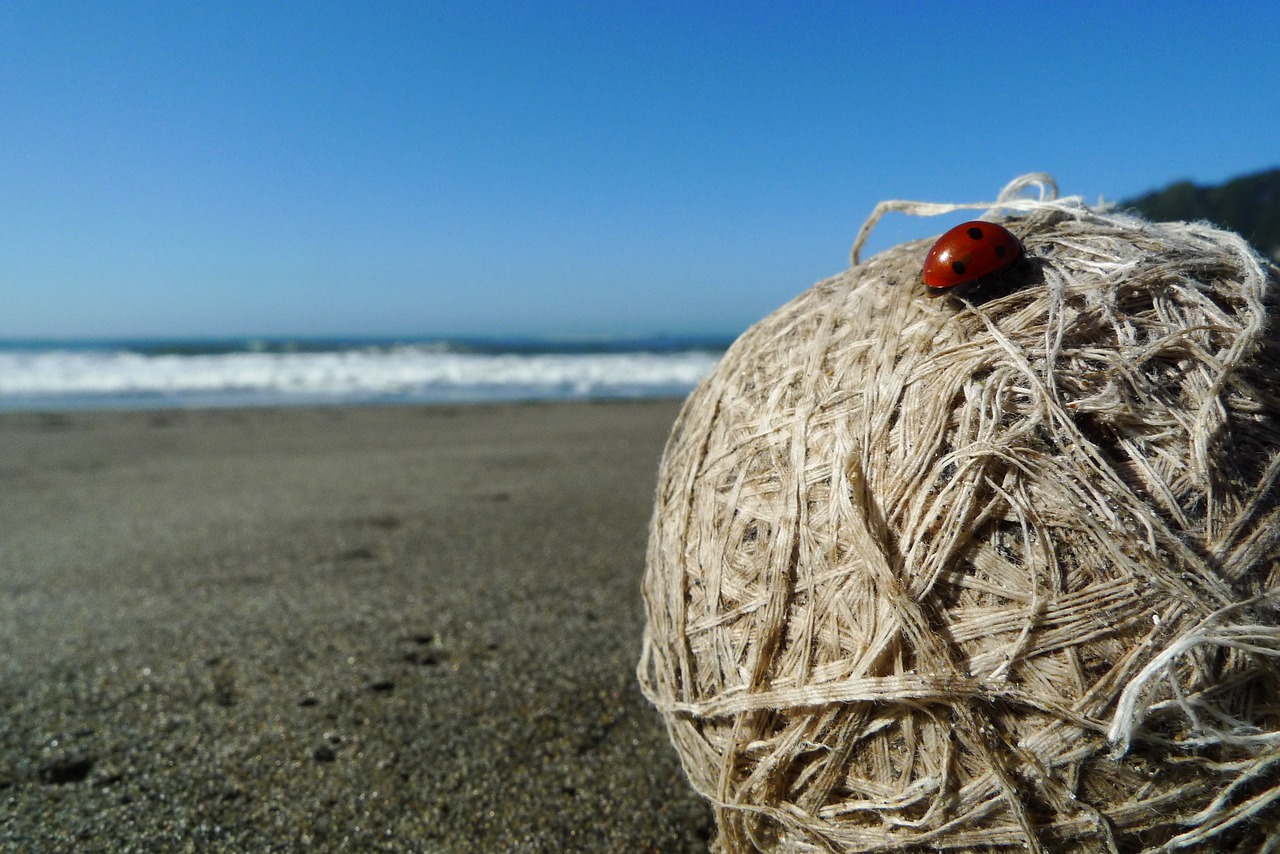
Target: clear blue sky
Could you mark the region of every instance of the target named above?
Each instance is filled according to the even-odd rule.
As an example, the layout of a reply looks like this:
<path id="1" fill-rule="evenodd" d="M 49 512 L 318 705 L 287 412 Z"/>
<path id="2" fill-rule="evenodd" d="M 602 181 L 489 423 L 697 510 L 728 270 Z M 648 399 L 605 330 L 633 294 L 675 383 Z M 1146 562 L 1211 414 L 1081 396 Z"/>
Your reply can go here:
<path id="1" fill-rule="evenodd" d="M 459 2 L 137 3 L 18 0 L 0 8 L 0 337 L 63 336 L 590 334 L 737 332 L 819 279 L 843 270 L 856 229 L 883 197 L 979 202 L 1020 172 L 1049 170 L 1067 194 L 1121 199 L 1185 177 L 1204 184 L 1280 164 L 1280 16 L 1274 3 L 935 3 Z M 938 222 L 892 218 L 871 249 L 942 230 Z"/>

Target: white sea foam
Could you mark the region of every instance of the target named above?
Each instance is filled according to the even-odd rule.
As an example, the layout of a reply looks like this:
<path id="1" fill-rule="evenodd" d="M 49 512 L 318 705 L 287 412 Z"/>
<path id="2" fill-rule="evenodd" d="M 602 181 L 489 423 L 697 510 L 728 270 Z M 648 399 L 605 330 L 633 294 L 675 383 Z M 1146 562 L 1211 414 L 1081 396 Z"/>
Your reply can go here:
<path id="1" fill-rule="evenodd" d="M 718 360 L 718 354 L 702 351 L 659 353 L 513 353 L 491 354 L 444 352 L 432 347 L 403 347 L 391 349 L 360 349 L 302 353 L 240 352 L 195 355 L 141 354 L 135 352 L 54 350 L 0 353 L 0 408 L 27 408 L 51 402 L 73 405 L 140 405 L 172 403 L 276 403 L 383 399 L 436 400 L 555 399 L 682 394 L 693 388 Z"/>

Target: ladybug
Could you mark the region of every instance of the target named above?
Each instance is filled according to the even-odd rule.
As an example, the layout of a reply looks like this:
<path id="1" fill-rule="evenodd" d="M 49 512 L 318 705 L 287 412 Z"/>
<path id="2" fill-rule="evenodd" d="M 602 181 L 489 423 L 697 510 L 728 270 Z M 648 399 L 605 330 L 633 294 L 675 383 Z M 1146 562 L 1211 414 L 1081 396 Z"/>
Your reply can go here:
<path id="1" fill-rule="evenodd" d="M 925 257 L 923 269 L 923 283 L 931 289 L 939 291 L 972 282 L 1012 266 L 1023 256 L 1023 247 L 1015 235 L 1001 225 L 983 221 L 969 221 L 951 228 L 936 241 Z"/>

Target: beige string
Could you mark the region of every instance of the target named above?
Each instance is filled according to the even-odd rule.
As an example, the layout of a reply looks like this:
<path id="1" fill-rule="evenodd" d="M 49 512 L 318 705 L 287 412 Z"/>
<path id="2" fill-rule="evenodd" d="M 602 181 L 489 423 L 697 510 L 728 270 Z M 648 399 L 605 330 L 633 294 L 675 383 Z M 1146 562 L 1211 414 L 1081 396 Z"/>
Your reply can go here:
<path id="1" fill-rule="evenodd" d="M 1201 224 L 1157 224 L 1062 197 L 1049 176 L 1028 174 L 1007 186 L 993 204 L 941 205 L 894 201 L 879 204 L 853 242 L 853 268 L 812 288 L 746 332 L 685 404 L 663 456 L 644 585 L 648 622 L 638 674 L 644 692 L 662 712 L 692 784 L 716 806 L 719 850 L 808 851 L 990 850 L 1006 847 L 1048 851 L 1257 850 L 1280 819 L 1280 629 L 1276 629 L 1280 526 L 1280 348 L 1271 327 L 1276 309 L 1276 274 L 1236 236 Z M 930 214 L 980 208 L 1020 236 L 1029 262 L 1004 280 L 961 297 L 930 297 L 918 280 L 928 240 L 905 244 L 858 263 L 864 240 L 885 212 Z"/>

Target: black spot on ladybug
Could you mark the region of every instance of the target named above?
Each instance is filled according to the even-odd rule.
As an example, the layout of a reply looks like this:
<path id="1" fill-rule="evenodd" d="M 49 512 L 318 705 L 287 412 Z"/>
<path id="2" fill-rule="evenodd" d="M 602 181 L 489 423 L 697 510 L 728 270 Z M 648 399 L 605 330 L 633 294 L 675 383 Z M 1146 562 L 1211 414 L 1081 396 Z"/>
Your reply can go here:
<path id="1" fill-rule="evenodd" d="M 967 231 L 968 236 L 972 239 L 979 240 L 984 237 L 983 231 L 978 227 L 970 227 Z"/>
<path id="2" fill-rule="evenodd" d="M 1006 254 L 1006 247 L 1002 245 L 997 245 L 995 248 L 995 254 L 999 257 L 1003 258 Z"/>
<path id="3" fill-rule="evenodd" d="M 965 263 L 962 261 L 954 261 L 951 265 L 952 270 L 958 275 L 963 275 L 965 271 Z"/>

